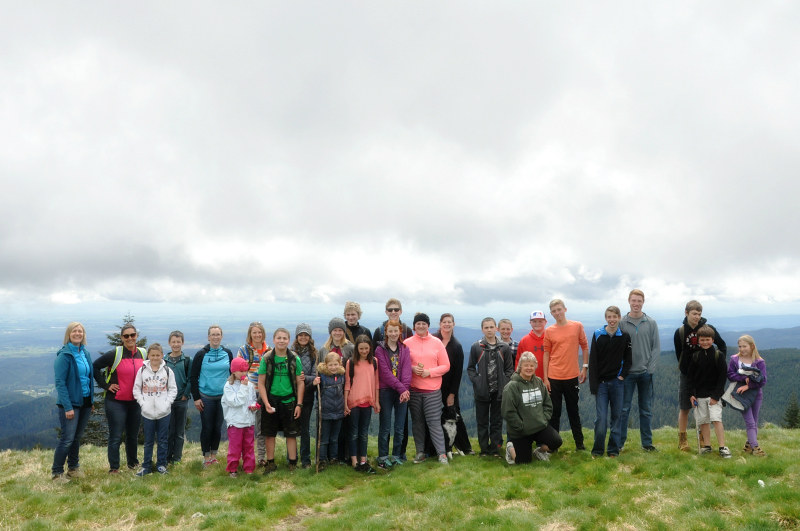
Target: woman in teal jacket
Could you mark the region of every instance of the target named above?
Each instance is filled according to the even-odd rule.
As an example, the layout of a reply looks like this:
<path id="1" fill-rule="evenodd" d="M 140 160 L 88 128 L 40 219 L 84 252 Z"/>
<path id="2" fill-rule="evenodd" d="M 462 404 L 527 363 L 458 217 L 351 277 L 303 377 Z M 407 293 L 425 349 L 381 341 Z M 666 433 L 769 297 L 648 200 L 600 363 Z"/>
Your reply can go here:
<path id="1" fill-rule="evenodd" d="M 56 481 L 68 482 L 70 478 L 83 477 L 79 467 L 79 451 L 80 441 L 92 411 L 94 389 L 92 360 L 86 348 L 86 336 L 84 326 L 78 322 L 71 322 L 66 329 L 63 346 L 58 352 L 54 365 L 55 385 L 59 418 L 61 430 L 58 442 L 55 450 L 52 468 L 52 479 Z M 64 474 L 65 460 L 69 470 Z"/>

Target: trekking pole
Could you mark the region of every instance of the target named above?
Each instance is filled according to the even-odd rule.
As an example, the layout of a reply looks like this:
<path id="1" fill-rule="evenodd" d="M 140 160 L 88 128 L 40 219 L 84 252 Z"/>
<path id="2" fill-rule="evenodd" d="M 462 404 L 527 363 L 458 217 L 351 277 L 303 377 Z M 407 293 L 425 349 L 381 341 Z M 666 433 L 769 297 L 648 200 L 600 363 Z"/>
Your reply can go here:
<path id="1" fill-rule="evenodd" d="M 694 419 L 696 427 L 696 436 L 698 448 L 698 455 L 701 454 L 702 449 L 701 445 L 701 441 L 700 430 L 698 420 L 698 404 L 695 399 L 693 411 Z"/>
<path id="2" fill-rule="evenodd" d="M 321 388 L 322 382 L 317 387 L 318 400 L 317 398 L 318 406 L 317 427 L 316 450 L 315 463 L 316 469 L 316 473 L 319 473 L 320 459 L 319 453 L 320 449 L 321 429 L 321 416 L 322 412 L 321 395 Z"/>

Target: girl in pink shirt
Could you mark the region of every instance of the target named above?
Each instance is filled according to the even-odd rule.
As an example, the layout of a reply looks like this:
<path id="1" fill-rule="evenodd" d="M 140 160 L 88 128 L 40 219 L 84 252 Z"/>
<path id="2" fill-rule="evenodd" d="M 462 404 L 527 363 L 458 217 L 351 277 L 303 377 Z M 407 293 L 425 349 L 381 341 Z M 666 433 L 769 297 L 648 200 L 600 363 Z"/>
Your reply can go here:
<path id="1" fill-rule="evenodd" d="M 368 432 L 373 408 L 376 414 L 380 412 L 379 395 L 379 378 L 371 340 L 365 335 L 359 335 L 355 342 L 355 353 L 352 359 L 347 361 L 345 373 L 346 377 L 344 394 L 345 404 L 345 415 L 350 415 L 350 446 L 351 464 L 356 471 L 374 474 L 375 470 L 368 463 L 367 454 Z"/>

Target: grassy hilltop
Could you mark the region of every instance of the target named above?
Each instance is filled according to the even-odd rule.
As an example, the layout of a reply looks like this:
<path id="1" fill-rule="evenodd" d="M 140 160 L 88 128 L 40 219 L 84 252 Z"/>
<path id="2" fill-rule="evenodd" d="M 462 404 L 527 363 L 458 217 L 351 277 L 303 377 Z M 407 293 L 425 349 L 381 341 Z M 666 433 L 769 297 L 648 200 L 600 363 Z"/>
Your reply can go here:
<path id="1" fill-rule="evenodd" d="M 261 473 L 230 479 L 221 464 L 209 470 L 202 470 L 197 443 L 186 446 L 183 462 L 165 476 L 134 477 L 131 472 L 109 477 L 104 447 L 82 447 L 81 461 L 86 477 L 64 485 L 51 482 L 49 473 L 53 454 L 51 450 L 5 451 L 0 454 L 0 529 L 137 529 L 144 528 L 241 529 L 461 529 L 493 528 L 502 529 L 800 529 L 800 430 L 785 430 L 768 425 L 760 431 L 760 443 L 769 455 L 765 458 L 746 457 L 740 452 L 746 436 L 740 430 L 726 433 L 734 458 L 725 461 L 715 454 L 679 453 L 675 429 L 664 428 L 654 431 L 655 444 L 662 451 L 650 455 L 639 448 L 638 431 L 631 431 L 626 449 L 617 459 L 592 459 L 589 452 L 575 452 L 571 437 L 566 431 L 564 447 L 550 462 L 511 467 L 498 458 L 456 457 L 448 468 L 432 461 L 416 465 L 410 463 L 389 472 L 366 477 L 343 466 L 316 474 L 311 470 L 286 471 L 279 440 L 279 471 L 265 478 Z M 375 438 L 371 438 L 370 455 L 375 455 Z M 588 447 L 593 433 L 586 429 Z"/>

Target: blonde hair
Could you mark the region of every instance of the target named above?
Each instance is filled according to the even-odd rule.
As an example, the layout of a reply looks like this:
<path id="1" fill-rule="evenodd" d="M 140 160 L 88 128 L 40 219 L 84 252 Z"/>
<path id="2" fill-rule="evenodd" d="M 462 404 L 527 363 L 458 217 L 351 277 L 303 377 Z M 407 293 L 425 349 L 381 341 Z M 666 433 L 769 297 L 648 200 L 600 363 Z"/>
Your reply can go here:
<path id="1" fill-rule="evenodd" d="M 739 341 L 743 341 L 747 343 L 751 346 L 753 355 L 755 360 L 764 359 L 760 355 L 757 348 L 754 340 L 752 336 L 744 334 L 740 337 L 737 342 Z"/>
<path id="2" fill-rule="evenodd" d="M 158 343 L 153 343 L 148 347 L 147 352 L 148 358 L 151 351 L 155 350 L 161 352 L 163 357 L 163 350 L 162 346 Z"/>
<path id="3" fill-rule="evenodd" d="M 557 298 L 552 300 L 551 300 L 549 304 L 549 308 L 552 312 L 553 307 L 559 305 L 560 305 L 565 308 L 566 308 L 566 306 L 563 300 Z"/>
<path id="4" fill-rule="evenodd" d="M 70 336 L 73 330 L 79 326 L 81 327 L 84 333 L 83 339 L 80 344 L 83 346 L 86 346 L 86 331 L 84 326 L 79 322 L 75 321 L 69 323 L 66 329 L 64 340 L 64 344 L 70 343 Z"/>
<path id="5" fill-rule="evenodd" d="M 349 311 L 354 311 L 358 314 L 359 320 L 362 315 L 362 311 L 359 303 L 351 301 L 347 301 L 345 304 L 343 314 L 344 316 Z"/>
<path id="6" fill-rule="evenodd" d="M 645 296 L 643 291 L 639 289 L 634 289 L 632 290 L 631 290 L 628 297 L 628 301 L 630 301 L 631 296 L 636 295 L 641 296 L 644 302 Z"/>
<path id="7" fill-rule="evenodd" d="M 263 337 L 262 342 L 266 340 L 267 336 L 265 328 L 262 323 L 258 322 L 253 322 L 249 324 L 246 340 L 246 344 L 255 346 L 255 347 L 260 349 L 261 345 L 253 345 L 252 334 L 252 330 L 257 327 L 262 333 Z"/>

